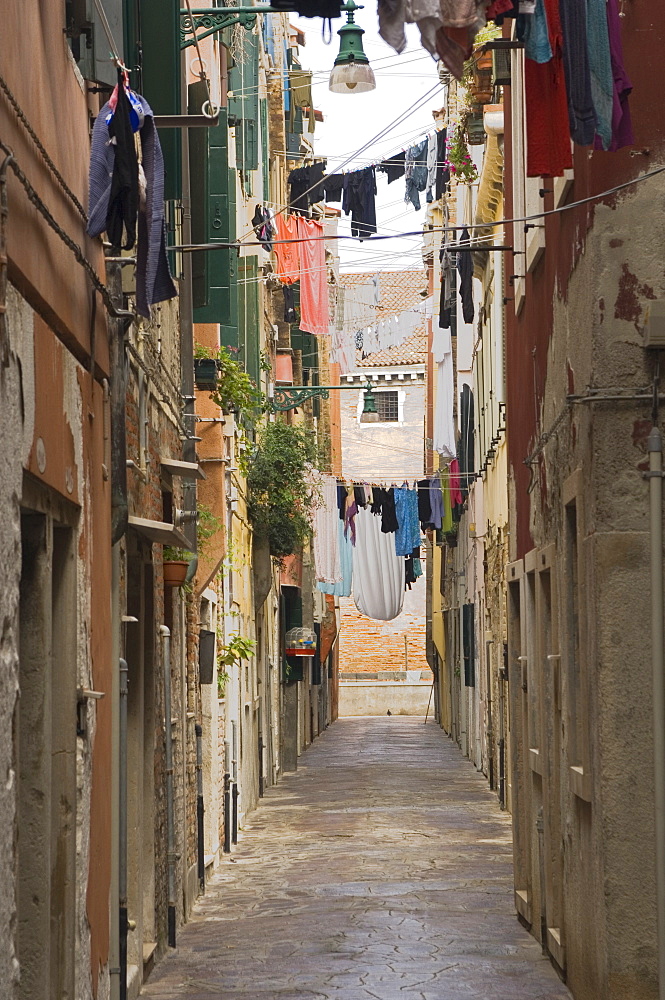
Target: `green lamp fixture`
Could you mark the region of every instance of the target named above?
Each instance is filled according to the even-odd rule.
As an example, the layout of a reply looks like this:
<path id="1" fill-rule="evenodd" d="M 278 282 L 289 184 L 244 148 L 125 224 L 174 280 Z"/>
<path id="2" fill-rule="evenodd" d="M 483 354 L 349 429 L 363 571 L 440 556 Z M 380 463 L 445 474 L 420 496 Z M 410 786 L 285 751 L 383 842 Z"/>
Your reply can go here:
<path id="1" fill-rule="evenodd" d="M 362 37 L 364 30 L 354 22 L 354 11 L 363 7 L 355 4 L 354 0 L 349 0 L 341 8 L 347 15 L 347 23 L 340 28 L 337 33 L 340 37 L 340 49 L 332 70 L 329 81 L 329 91 L 342 94 L 355 94 L 372 91 L 376 88 L 375 76 L 363 48 Z"/>
<path id="2" fill-rule="evenodd" d="M 375 397 L 372 391 L 371 383 L 368 382 L 364 392 L 363 409 L 359 419 L 364 423 L 370 423 L 379 422 L 380 416 L 377 410 Z"/>

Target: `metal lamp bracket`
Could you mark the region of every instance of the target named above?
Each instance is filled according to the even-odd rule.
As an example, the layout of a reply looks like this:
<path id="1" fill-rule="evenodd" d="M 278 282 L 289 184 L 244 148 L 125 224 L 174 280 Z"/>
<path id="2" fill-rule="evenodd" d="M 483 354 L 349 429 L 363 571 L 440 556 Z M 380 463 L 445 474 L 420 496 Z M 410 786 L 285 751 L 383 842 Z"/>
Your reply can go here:
<path id="1" fill-rule="evenodd" d="M 204 38 L 217 33 L 235 24 L 239 24 L 247 30 L 251 30 L 255 25 L 258 12 L 271 12 L 273 8 L 262 6 L 261 8 L 253 7 L 209 8 L 193 9 L 191 18 L 187 9 L 180 9 L 180 48 L 184 49 L 195 44 Z M 198 28 L 205 28 L 203 32 L 196 34 Z"/>
<path id="2" fill-rule="evenodd" d="M 308 399 L 316 398 L 329 399 L 329 392 L 328 387 L 294 386 L 287 387 L 275 387 L 274 391 L 274 395 L 271 401 L 272 409 L 277 412 L 284 412 L 299 407 Z"/>

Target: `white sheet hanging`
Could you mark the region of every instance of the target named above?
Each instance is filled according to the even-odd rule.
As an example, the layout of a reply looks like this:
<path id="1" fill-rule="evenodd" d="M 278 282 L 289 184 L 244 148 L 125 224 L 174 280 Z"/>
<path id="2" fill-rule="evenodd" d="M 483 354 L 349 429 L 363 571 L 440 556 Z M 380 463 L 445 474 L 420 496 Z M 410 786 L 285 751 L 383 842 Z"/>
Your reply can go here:
<path id="1" fill-rule="evenodd" d="M 392 620 L 400 614 L 403 605 L 405 560 L 396 556 L 394 534 L 381 532 L 381 517 L 373 515 L 368 508 L 361 508 L 356 515 L 356 541 L 353 572 L 353 597 L 358 611 L 368 617 L 384 621 Z"/>
<path id="2" fill-rule="evenodd" d="M 337 505 L 337 481 L 335 477 L 329 476 L 323 476 L 321 485 L 322 503 L 314 512 L 313 525 L 313 539 L 316 579 L 326 583 L 334 584 L 342 581 L 342 573 L 338 540 L 338 529 L 339 515 Z"/>
<path id="3" fill-rule="evenodd" d="M 434 334 L 432 349 L 433 359 L 437 367 L 434 424 L 433 449 L 447 462 L 456 456 L 456 440 L 453 410 L 454 396 L 454 370 L 451 335 L 450 330 L 444 330 L 437 327 Z"/>

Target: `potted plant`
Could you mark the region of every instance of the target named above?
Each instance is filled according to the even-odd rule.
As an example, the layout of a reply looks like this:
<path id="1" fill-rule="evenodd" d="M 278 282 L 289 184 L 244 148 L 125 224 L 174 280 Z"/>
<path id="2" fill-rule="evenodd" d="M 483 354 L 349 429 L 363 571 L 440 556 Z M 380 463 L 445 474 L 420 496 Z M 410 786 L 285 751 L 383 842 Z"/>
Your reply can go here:
<path id="1" fill-rule="evenodd" d="M 197 344 L 195 348 L 194 365 L 194 377 L 195 385 L 199 390 L 212 392 L 216 389 L 218 374 L 218 366 L 217 361 L 209 350 L 202 345 Z"/>
<path id="2" fill-rule="evenodd" d="M 230 348 L 222 346 L 214 353 L 203 345 L 197 344 L 195 350 L 195 376 L 197 387 L 209 391 L 211 399 L 226 413 L 234 412 L 252 423 L 266 407 L 266 398 L 243 367 Z M 200 370 L 201 382 L 196 374 Z M 205 374 L 202 363 L 206 361 Z"/>
<path id="3" fill-rule="evenodd" d="M 178 587 L 184 584 L 189 566 L 192 557 L 192 553 L 184 549 L 173 547 L 165 546 L 163 550 L 163 571 L 164 585 L 167 587 Z"/>
<path id="4" fill-rule="evenodd" d="M 457 121 L 449 132 L 446 145 L 446 162 L 452 176 L 460 183 L 470 184 L 477 180 L 478 173 L 469 153 L 465 136 L 468 116 L 465 116 L 463 120 Z"/>

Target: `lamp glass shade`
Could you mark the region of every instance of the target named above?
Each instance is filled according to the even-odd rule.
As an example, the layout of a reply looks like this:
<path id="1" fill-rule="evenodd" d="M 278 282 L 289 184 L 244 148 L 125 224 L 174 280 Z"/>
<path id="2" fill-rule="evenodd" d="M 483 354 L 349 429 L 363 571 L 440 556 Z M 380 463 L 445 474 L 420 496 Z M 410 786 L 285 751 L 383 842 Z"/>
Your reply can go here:
<path id="1" fill-rule="evenodd" d="M 380 418 L 377 410 L 375 396 L 368 388 L 365 392 L 363 402 L 363 410 L 360 416 L 360 422 L 368 423 L 369 422 L 379 422 Z"/>
<path id="2" fill-rule="evenodd" d="M 369 63 L 365 62 L 350 61 L 343 64 L 335 64 L 330 75 L 329 86 L 330 91 L 341 94 L 355 94 L 372 91 L 376 88 L 375 76 Z"/>

